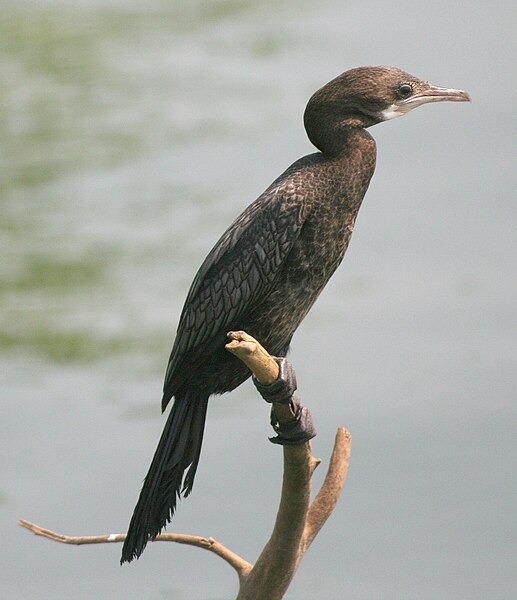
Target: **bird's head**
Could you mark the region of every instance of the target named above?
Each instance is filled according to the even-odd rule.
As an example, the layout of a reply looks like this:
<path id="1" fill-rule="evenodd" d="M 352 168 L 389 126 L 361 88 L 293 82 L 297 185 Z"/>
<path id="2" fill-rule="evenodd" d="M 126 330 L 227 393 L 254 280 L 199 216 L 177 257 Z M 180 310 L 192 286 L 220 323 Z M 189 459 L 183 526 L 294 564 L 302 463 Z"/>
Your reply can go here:
<path id="1" fill-rule="evenodd" d="M 365 128 L 404 114 L 421 105 L 433 102 L 448 101 L 464 102 L 470 100 L 470 96 L 465 91 L 434 86 L 395 67 L 360 67 L 345 72 L 325 85 L 312 96 L 307 106 L 304 117 L 305 126 L 310 139 L 319 149 L 325 152 L 325 146 L 329 143 L 335 146 L 342 131 L 343 135 L 349 128 Z"/>

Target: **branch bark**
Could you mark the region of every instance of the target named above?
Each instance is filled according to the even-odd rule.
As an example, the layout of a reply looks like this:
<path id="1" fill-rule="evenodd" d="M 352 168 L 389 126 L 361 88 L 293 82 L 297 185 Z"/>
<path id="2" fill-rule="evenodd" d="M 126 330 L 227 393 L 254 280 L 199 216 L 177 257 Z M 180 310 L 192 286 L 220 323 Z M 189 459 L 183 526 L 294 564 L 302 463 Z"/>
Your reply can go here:
<path id="1" fill-rule="evenodd" d="M 152 541 L 173 542 L 192 546 L 211 551 L 224 560 L 236 570 L 240 581 L 245 578 L 253 566 L 214 538 L 174 533 L 161 533 Z M 106 534 L 94 536 L 70 536 L 58 533 L 25 520 L 19 520 L 18 524 L 27 529 L 36 535 L 61 543 L 73 545 L 81 545 L 124 542 L 127 534 Z"/>
<path id="2" fill-rule="evenodd" d="M 310 503 L 312 475 L 320 460 L 313 457 L 310 443 L 283 446 L 283 456 L 284 470 L 281 499 L 273 531 L 255 565 L 249 563 L 213 538 L 173 533 L 160 534 L 154 541 L 164 541 L 185 544 L 211 551 L 232 566 L 238 574 L 240 586 L 237 600 L 280 600 L 287 590 L 306 551 L 331 514 L 340 496 L 348 471 L 352 436 L 341 426 L 337 431 L 333 450 L 325 480 L 314 501 Z M 229 332 L 231 342 L 225 347 L 247 365 L 260 382 L 266 385 L 273 383 L 279 376 L 279 365 L 259 343 L 245 332 Z M 124 542 L 126 534 L 108 534 L 96 536 L 66 536 L 41 527 L 22 519 L 19 524 L 35 534 L 57 542 L 76 545 Z M 279 423 L 287 423 L 295 417 L 290 405 L 273 403 L 273 408 Z"/>

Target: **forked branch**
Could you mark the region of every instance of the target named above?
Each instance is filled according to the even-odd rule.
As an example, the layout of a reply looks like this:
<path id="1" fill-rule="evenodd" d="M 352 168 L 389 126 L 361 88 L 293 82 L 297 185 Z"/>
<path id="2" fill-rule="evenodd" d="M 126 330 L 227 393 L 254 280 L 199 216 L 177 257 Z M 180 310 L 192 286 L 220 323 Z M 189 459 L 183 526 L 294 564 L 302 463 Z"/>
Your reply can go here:
<path id="1" fill-rule="evenodd" d="M 347 475 L 350 455 L 351 435 L 343 428 L 338 428 L 333 451 L 325 481 L 314 501 L 310 502 L 312 473 L 321 461 L 313 457 L 310 442 L 283 446 L 284 472 L 280 504 L 272 534 L 255 565 L 249 563 L 219 542 L 212 538 L 174 533 L 162 533 L 153 540 L 185 544 L 211 551 L 232 566 L 238 574 L 240 586 L 237 600 L 280 600 L 284 595 L 306 551 L 331 514 L 338 500 Z M 269 385 L 277 380 L 279 373 L 279 365 L 256 340 L 244 332 L 229 332 L 230 342 L 226 348 L 244 362 L 262 384 Z M 22 519 L 19 524 L 35 534 L 60 543 L 76 545 L 124 542 L 126 534 L 108 534 L 96 536 L 66 536 L 41 527 Z M 280 424 L 292 421 L 295 416 L 289 405 L 273 403 L 273 408 Z"/>

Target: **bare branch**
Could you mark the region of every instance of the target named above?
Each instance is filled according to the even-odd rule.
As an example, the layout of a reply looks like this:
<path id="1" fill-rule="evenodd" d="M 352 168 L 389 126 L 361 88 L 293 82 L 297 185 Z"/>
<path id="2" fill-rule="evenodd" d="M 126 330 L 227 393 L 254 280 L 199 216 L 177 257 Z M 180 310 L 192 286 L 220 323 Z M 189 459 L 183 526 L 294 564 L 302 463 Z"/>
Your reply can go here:
<path id="1" fill-rule="evenodd" d="M 241 587 L 237 600 L 280 600 L 284 595 L 306 550 L 330 515 L 338 499 L 346 477 L 350 450 L 350 435 L 341 427 L 337 432 L 334 449 L 326 479 L 316 499 L 310 505 L 311 482 L 312 474 L 320 461 L 312 456 L 311 446 L 309 442 L 299 445 L 284 446 L 284 473 L 281 499 L 273 532 L 258 560 Z M 233 341 L 226 347 L 245 363 L 261 383 L 272 384 L 279 376 L 278 365 L 255 339 L 241 331 L 227 334 Z M 273 408 L 279 422 L 287 422 L 294 417 L 289 406 L 274 403 Z"/>
<path id="2" fill-rule="evenodd" d="M 278 600 L 283 597 L 295 573 L 299 560 L 299 550 L 310 500 L 311 476 L 318 463 L 312 456 L 310 442 L 300 445 L 284 446 L 284 475 L 280 505 L 272 534 L 255 565 L 240 590 L 237 600 Z"/>
<path id="3" fill-rule="evenodd" d="M 18 524 L 34 533 L 36 535 L 61 543 L 75 545 L 82 545 L 121 542 L 125 539 L 125 534 L 109 534 L 94 536 L 67 536 L 42 527 L 26 520 L 19 520 Z"/>
<path id="4" fill-rule="evenodd" d="M 224 560 L 237 571 L 240 581 L 246 576 L 253 566 L 215 539 L 192 535 L 172 533 L 164 533 L 159 535 L 152 541 L 173 542 L 198 547 L 212 552 Z M 126 534 L 109 534 L 94 536 L 67 536 L 39 526 L 26 520 L 21 520 L 17 523 L 37 535 L 61 543 L 75 545 L 80 545 L 123 542 L 126 538 Z"/>
<path id="5" fill-rule="evenodd" d="M 300 548 L 304 533 L 306 518 L 310 500 L 312 473 L 320 461 L 313 458 L 310 442 L 299 445 L 283 446 L 284 472 L 281 499 L 274 528 L 270 538 L 255 565 L 242 585 L 237 600 L 259 600 L 264 597 L 270 600 L 282 599 L 293 577 L 300 559 Z M 261 383 L 268 385 L 277 380 L 280 374 L 278 364 L 259 343 L 245 332 L 240 331 L 227 334 L 233 340 L 226 347 L 246 364 Z M 287 422 L 293 418 L 294 414 L 288 405 L 274 404 L 273 408 L 279 422 Z"/>
<path id="6" fill-rule="evenodd" d="M 285 593 L 306 551 L 332 512 L 340 496 L 348 471 L 351 443 L 351 436 L 343 427 L 337 430 L 333 452 L 325 480 L 314 502 L 310 503 L 312 474 L 321 461 L 313 457 L 310 442 L 283 446 L 284 472 L 280 504 L 272 534 L 254 566 L 212 538 L 173 533 L 161 533 L 152 541 L 164 541 L 190 545 L 211 551 L 232 566 L 239 576 L 240 588 L 237 600 L 281 600 Z M 279 365 L 259 343 L 245 332 L 237 331 L 228 334 L 232 341 L 225 347 L 248 366 L 260 383 L 267 385 L 274 383 L 280 375 Z M 60 543 L 77 545 L 122 542 L 126 539 L 126 534 L 110 534 L 95 536 L 66 536 L 23 520 L 18 523 L 35 534 Z M 289 404 L 273 403 L 273 409 L 280 424 L 287 424 L 296 416 Z"/>
<path id="7" fill-rule="evenodd" d="M 300 558 L 301 558 L 323 526 L 331 514 L 338 501 L 348 473 L 351 449 L 351 435 L 345 428 L 340 427 L 337 431 L 332 455 L 327 473 L 323 484 L 318 494 L 310 506 L 307 516 L 304 534 L 300 549 Z"/>

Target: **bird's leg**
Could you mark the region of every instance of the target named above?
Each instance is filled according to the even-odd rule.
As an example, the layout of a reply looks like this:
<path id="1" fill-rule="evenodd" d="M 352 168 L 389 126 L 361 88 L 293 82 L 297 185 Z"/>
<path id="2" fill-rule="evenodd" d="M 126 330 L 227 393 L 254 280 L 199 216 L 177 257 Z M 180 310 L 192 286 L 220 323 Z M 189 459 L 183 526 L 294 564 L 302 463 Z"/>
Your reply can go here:
<path id="1" fill-rule="evenodd" d="M 262 397 L 272 405 L 271 423 L 278 436 L 270 440 L 274 443 L 285 445 L 301 445 L 314 437 L 316 433 L 311 416 L 307 408 L 303 406 L 294 394 L 297 386 L 294 368 L 285 358 L 272 357 L 258 341 L 244 331 L 230 331 L 227 335 L 232 341 L 226 345 L 226 349 L 245 363 L 253 374 L 253 381 Z"/>
<path id="2" fill-rule="evenodd" d="M 294 445 L 303 444 L 316 436 L 316 430 L 313 423 L 312 417 L 307 407 L 303 406 L 297 396 L 293 396 L 291 400 L 291 404 L 295 414 L 293 419 L 287 422 L 279 421 L 277 417 L 277 412 L 274 406 L 271 411 L 271 424 L 278 436 L 269 438 L 272 443 L 283 445 Z"/>
<path id="3" fill-rule="evenodd" d="M 279 374 L 277 379 L 273 383 L 267 384 L 261 383 L 257 377 L 253 374 L 253 383 L 265 401 L 269 403 L 290 404 L 297 387 L 296 375 L 292 364 L 282 357 L 272 357 L 279 366 Z"/>
<path id="4" fill-rule="evenodd" d="M 297 387 L 296 376 L 293 366 L 284 358 L 273 357 L 280 367 L 279 378 L 271 384 L 262 384 L 254 375 L 253 382 L 260 394 L 266 402 L 274 404 L 271 411 L 271 425 L 277 434 L 275 438 L 270 438 L 270 442 L 282 445 L 293 445 L 302 444 L 310 440 L 317 434 L 309 410 L 301 404 L 300 400 L 294 393 Z M 289 408 L 289 418 L 284 417 L 286 412 L 284 408 Z"/>

